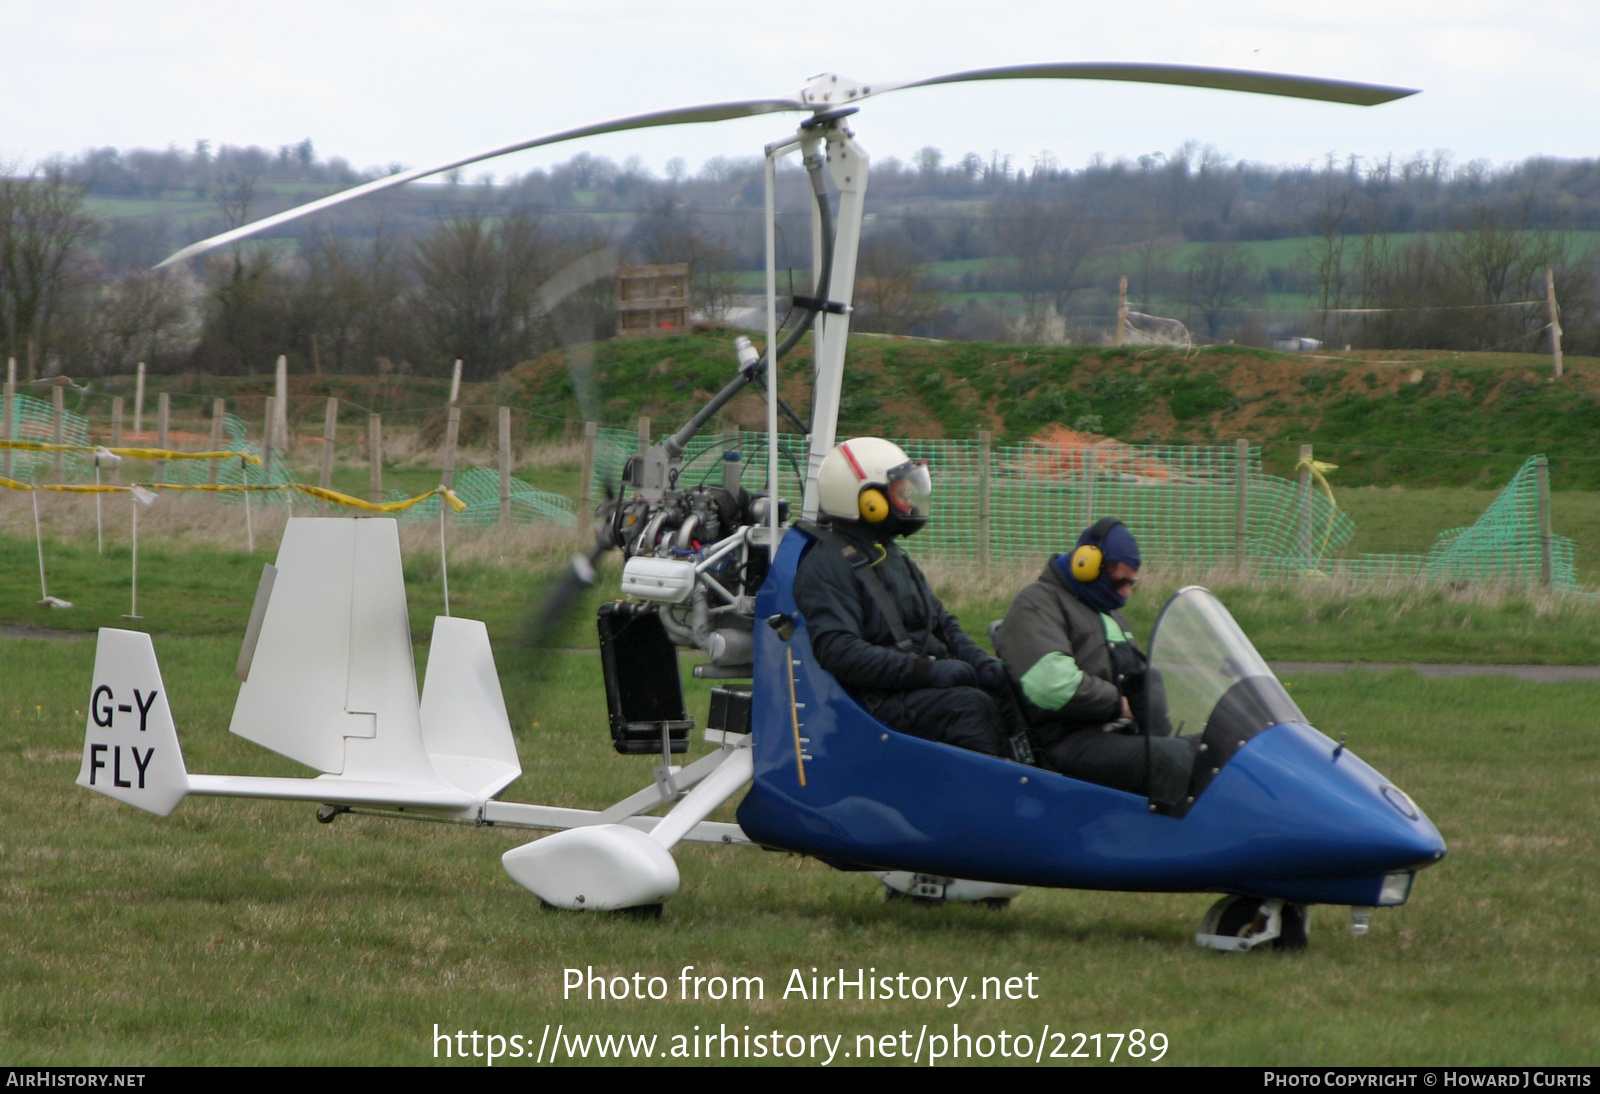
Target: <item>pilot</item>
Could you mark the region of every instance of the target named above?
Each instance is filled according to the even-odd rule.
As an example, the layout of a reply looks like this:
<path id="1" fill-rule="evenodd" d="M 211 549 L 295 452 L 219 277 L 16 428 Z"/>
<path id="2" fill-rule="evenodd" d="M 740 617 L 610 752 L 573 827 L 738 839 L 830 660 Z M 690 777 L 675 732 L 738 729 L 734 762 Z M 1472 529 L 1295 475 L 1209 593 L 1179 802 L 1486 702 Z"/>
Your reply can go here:
<path id="1" fill-rule="evenodd" d="M 1136 582 L 1141 559 L 1136 539 L 1118 519 L 1106 518 L 1083 532 L 1073 553 L 1053 556 L 1038 579 L 1018 592 L 996 636 L 996 647 L 1015 686 L 1023 716 L 1048 764 L 1064 774 L 1176 804 L 1187 793 L 1194 754 L 1192 741 L 1171 734 L 1159 676 L 1151 671 L 1122 610 Z"/>
<path id="2" fill-rule="evenodd" d="M 802 522 L 802 528 L 816 538 L 799 562 L 793 587 L 794 598 L 806 622 L 817 663 L 832 674 L 880 721 L 907 734 L 994 755 L 1009 735 L 994 693 L 1006 686 L 1005 667 L 974 644 L 934 594 L 920 570 L 895 541 L 915 533 L 927 523 L 932 484 L 926 461 L 910 459 L 895 443 L 867 436 L 842 442 L 823 460 L 818 477 L 820 523 Z"/>

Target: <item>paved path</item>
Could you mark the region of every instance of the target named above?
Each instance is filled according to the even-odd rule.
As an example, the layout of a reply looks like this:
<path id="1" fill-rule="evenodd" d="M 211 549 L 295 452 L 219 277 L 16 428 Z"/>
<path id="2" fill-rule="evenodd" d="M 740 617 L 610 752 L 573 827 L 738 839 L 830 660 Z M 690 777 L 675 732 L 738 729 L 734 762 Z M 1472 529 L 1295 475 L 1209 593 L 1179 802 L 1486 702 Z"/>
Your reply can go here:
<path id="1" fill-rule="evenodd" d="M 1270 666 L 1280 677 L 1307 674 L 1331 674 L 1355 672 L 1384 673 L 1410 669 L 1427 679 L 1496 675 L 1503 675 L 1530 682 L 1558 682 L 1600 680 L 1600 666 L 1550 665 L 1326 662 L 1271 662 Z M 0 624 L 0 636 L 9 638 L 74 642 L 94 638 L 94 633 L 38 628 L 22 625 Z M 582 648 L 546 648 L 539 652 L 588 655 L 598 654 L 597 647 Z"/>
<path id="2" fill-rule="evenodd" d="M 1280 677 L 1307 674 L 1362 672 L 1383 673 L 1411 669 L 1428 679 L 1494 675 L 1503 675 L 1530 682 L 1555 682 L 1600 680 L 1600 666 L 1479 664 L 1288 662 L 1274 662 L 1269 665 Z"/>
<path id="3" fill-rule="evenodd" d="M 95 637 L 94 632 L 81 632 L 40 628 L 15 624 L 0 624 L 0 636 L 11 638 L 73 642 L 81 641 Z"/>

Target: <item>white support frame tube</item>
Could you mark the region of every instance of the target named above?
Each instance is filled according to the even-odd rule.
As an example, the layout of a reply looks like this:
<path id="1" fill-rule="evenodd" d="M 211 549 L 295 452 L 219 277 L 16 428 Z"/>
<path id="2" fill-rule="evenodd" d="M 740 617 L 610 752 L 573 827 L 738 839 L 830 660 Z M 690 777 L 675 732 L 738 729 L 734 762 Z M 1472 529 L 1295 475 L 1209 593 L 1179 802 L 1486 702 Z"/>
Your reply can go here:
<path id="1" fill-rule="evenodd" d="M 826 167 L 838 192 L 832 260 L 828 290 L 829 302 L 844 305 L 843 313 L 824 312 L 817 317 L 814 358 L 815 364 L 810 446 L 802 513 L 808 519 L 815 519 L 818 511 L 817 478 L 823 460 L 836 445 L 839 408 L 870 159 L 841 122 L 834 122 L 826 131 Z"/>
<path id="2" fill-rule="evenodd" d="M 778 388 L 775 244 L 775 163 L 784 145 L 769 145 L 766 149 L 764 174 L 766 275 L 767 314 L 766 319 L 768 471 L 768 510 L 770 534 L 769 561 L 775 563 L 780 538 L 779 499 L 779 467 L 777 450 Z"/>

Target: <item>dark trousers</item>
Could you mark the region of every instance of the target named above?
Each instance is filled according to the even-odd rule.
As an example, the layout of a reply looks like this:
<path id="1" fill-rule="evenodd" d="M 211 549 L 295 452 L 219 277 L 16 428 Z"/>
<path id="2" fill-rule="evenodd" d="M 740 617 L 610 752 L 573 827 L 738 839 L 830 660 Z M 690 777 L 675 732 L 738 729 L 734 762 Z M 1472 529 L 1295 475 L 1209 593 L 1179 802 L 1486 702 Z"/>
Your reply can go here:
<path id="1" fill-rule="evenodd" d="M 889 694 L 878 704 L 873 712 L 878 719 L 895 729 L 920 738 L 944 743 L 990 755 L 1000 754 L 1000 742 L 1008 737 L 1003 719 L 995 700 L 986 692 L 974 686 L 915 690 Z"/>
<path id="2" fill-rule="evenodd" d="M 1179 802 L 1187 792 L 1195 756 L 1193 743 L 1187 739 L 1169 736 L 1150 736 L 1105 732 L 1096 726 L 1071 732 L 1046 747 L 1045 754 L 1053 768 L 1066 775 L 1170 803 Z"/>

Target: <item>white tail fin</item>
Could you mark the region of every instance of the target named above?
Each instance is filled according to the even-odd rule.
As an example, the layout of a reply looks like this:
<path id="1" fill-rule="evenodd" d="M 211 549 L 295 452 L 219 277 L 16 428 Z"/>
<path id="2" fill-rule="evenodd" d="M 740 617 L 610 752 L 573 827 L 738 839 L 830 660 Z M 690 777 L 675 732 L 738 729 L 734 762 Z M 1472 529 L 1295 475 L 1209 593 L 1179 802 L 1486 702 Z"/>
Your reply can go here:
<path id="1" fill-rule="evenodd" d="M 237 734 L 323 772 L 364 780 L 429 783 L 439 781 L 423 747 L 409 624 L 396 522 L 389 518 L 291 519 L 286 528 L 276 563 L 276 573 L 245 682 L 241 688 L 230 728 Z"/>
<path id="2" fill-rule="evenodd" d="M 420 708 L 420 719 L 424 746 L 439 774 L 454 786 L 486 800 L 522 774 L 485 625 L 480 621 L 436 616 Z"/>
<path id="3" fill-rule="evenodd" d="M 163 682 L 149 634 L 106 628 L 100 631 L 78 784 L 161 816 L 169 815 L 189 792 L 190 786 Z"/>

